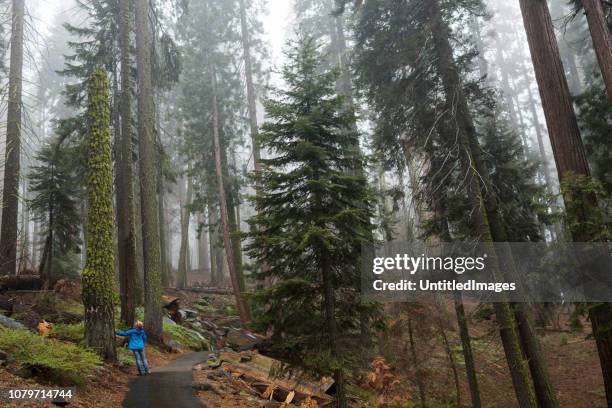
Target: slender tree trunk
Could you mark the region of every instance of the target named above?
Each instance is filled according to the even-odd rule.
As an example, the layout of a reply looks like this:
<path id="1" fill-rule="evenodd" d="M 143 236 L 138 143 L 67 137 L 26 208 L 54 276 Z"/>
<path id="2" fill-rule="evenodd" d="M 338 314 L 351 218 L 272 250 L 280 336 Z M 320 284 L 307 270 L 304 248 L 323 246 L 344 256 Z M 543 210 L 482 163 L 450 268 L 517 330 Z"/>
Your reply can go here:
<path id="1" fill-rule="evenodd" d="M 439 315 L 437 320 L 439 332 L 442 339 L 444 348 L 446 353 L 449 360 L 449 364 L 452 372 L 455 386 L 456 394 L 456 407 L 461 407 L 461 396 L 460 383 L 457 366 L 456 360 L 454 355 L 446 333 L 446 329 L 444 327 L 444 323 L 442 320 L 442 316 L 444 312 L 443 308 L 441 304 L 439 304 Z"/>
<path id="2" fill-rule="evenodd" d="M 479 180 L 486 174 L 478 156 L 479 148 L 475 133 L 475 129 L 463 90 L 460 77 L 454 62 L 452 50 L 449 41 L 448 29 L 441 17 L 438 0 L 432 0 L 430 8 L 434 46 L 436 50 L 446 96 L 449 102 L 449 108 L 454 110 L 457 121 L 460 147 L 462 151 L 462 159 L 466 170 L 471 172 L 468 187 L 468 196 L 473 210 L 472 219 L 477 235 L 485 243 L 493 242 L 493 239 Z M 529 376 L 529 368 L 523 356 L 519 338 L 513 314 L 508 303 L 495 303 L 494 308 L 500 329 L 500 333 L 518 402 L 521 407 L 537 407 L 534 391 Z M 499 260 L 491 246 L 491 264 L 499 268 Z M 478 166 L 477 171 L 473 166 Z"/>
<path id="3" fill-rule="evenodd" d="M 333 271 L 330 263 L 328 259 L 322 259 L 322 267 L 324 299 L 324 313 L 331 358 L 336 360 L 339 356 L 337 340 L 337 330 L 335 310 L 335 295 L 333 279 Z M 348 408 L 345 392 L 344 375 L 342 369 L 335 369 L 334 375 L 336 390 L 336 408 Z"/>
<path id="4" fill-rule="evenodd" d="M 240 279 L 236 267 L 234 250 L 230 233 L 230 221 L 228 213 L 228 206 L 223 177 L 222 155 L 221 151 L 219 131 L 219 117 L 217 97 L 217 89 L 215 68 L 213 64 L 209 62 L 209 69 L 211 77 L 212 90 L 213 116 L 213 137 L 214 151 L 218 193 L 219 197 L 220 213 L 223 240 L 232 287 L 242 325 L 246 327 L 250 324 L 250 318 L 247 306 L 242 297 Z"/>
<path id="5" fill-rule="evenodd" d="M 112 189 L 112 160 L 110 130 L 110 120 L 107 73 L 103 69 L 99 69 L 93 74 L 89 84 L 89 98 L 87 114 L 89 131 L 88 138 L 88 207 L 87 212 L 90 234 L 87 244 L 87 259 L 85 268 L 82 274 L 82 294 L 85 312 L 85 343 L 105 358 L 112 361 L 116 359 L 114 331 L 114 312 L 113 295 L 115 283 L 115 248 L 113 240 L 114 219 Z"/>
<path id="6" fill-rule="evenodd" d="M 119 147 L 116 158 L 118 171 L 115 181 L 118 240 L 118 249 L 121 303 L 121 320 L 130 327 L 134 324 L 136 301 L 135 293 L 137 272 L 134 208 L 133 167 L 132 94 L 133 90 L 132 79 L 131 43 L 130 36 L 132 29 L 132 14 L 131 1 L 123 0 L 120 4 L 119 24 L 121 57 L 121 84 L 120 107 L 121 129 Z"/>
<path id="7" fill-rule="evenodd" d="M 155 124 L 151 67 L 151 32 L 149 24 L 149 2 L 145 0 L 135 0 L 137 65 L 138 73 L 138 119 L 140 174 L 142 217 L 142 230 L 144 266 L 145 323 L 149 336 L 154 340 L 162 342 L 161 278 L 161 258 L 159 216 L 156 187 L 156 157 L 154 131 Z"/>
<path id="8" fill-rule="evenodd" d="M 190 175 L 187 178 L 187 185 L 183 200 L 181 200 L 181 217 L 180 215 L 181 233 L 179 255 L 178 272 L 177 287 L 183 289 L 187 287 L 188 259 L 188 250 L 189 224 L 191 212 L 188 207 L 191 203 L 192 199 L 192 181 Z M 184 185 L 181 190 L 185 190 Z"/>
<path id="9" fill-rule="evenodd" d="M 546 2 L 536 1 L 520 0 L 521 10 L 544 111 L 560 181 L 564 180 L 573 174 L 590 177 L 590 172 L 570 96 L 561 61 L 559 50 L 554 35 L 552 22 Z M 589 316 L 598 350 L 608 405 L 612 407 L 612 311 L 609 303 L 595 305 L 589 308 Z M 567 204 L 580 203 L 580 207 L 575 215 L 580 222 L 588 219 L 589 213 L 597 208 L 597 201 L 592 192 L 576 190 L 578 191 L 567 191 L 564 195 Z M 584 242 L 591 241 L 593 237 L 585 222 L 581 222 L 571 228 L 572 237 L 575 242 Z"/>
<path id="10" fill-rule="evenodd" d="M 199 238 L 198 236 L 198 268 L 202 271 L 204 280 L 211 272 L 210 259 L 209 245 L 208 232 L 205 228 L 201 227 Z M 204 225 L 206 221 L 204 213 L 201 213 L 199 219 L 199 224 L 200 226 Z"/>
<path id="11" fill-rule="evenodd" d="M 25 0 L 12 0 L 12 27 L 10 45 L 9 91 L 8 100 L 7 121 L 4 178 L 2 204 L 2 219 L 0 233 L 0 274 L 11 275 L 16 273 L 18 213 L 20 166 L 21 139 L 22 101 L 22 79 Z"/>
<path id="12" fill-rule="evenodd" d="M 211 273 L 210 284 L 211 286 L 215 287 L 219 286 L 218 259 L 219 242 L 218 231 L 218 219 L 216 210 L 210 202 L 208 205 L 208 227 L 210 236 L 209 247 L 211 267 L 210 275 Z"/>
<path id="13" fill-rule="evenodd" d="M 454 294 L 454 305 L 458 324 L 466 370 L 467 377 L 469 386 L 472 405 L 473 408 L 479 408 L 482 406 L 476 372 L 473 354 L 471 346 L 471 341 L 461 293 L 456 291 Z"/>
<path id="14" fill-rule="evenodd" d="M 603 11 L 601 0 L 580 0 L 584 9 L 592 39 L 593 45 L 597 58 L 605 85 L 609 101 L 612 102 L 612 42 Z"/>
<path id="15" fill-rule="evenodd" d="M 413 363 L 416 369 L 416 377 L 417 387 L 419 392 L 419 396 L 420 404 L 421 408 L 426 408 L 426 395 L 425 384 L 422 377 L 420 365 L 417 354 L 416 349 L 412 324 L 412 321 L 409 317 L 407 322 L 408 328 L 409 340 L 411 355 L 412 355 Z"/>
<path id="16" fill-rule="evenodd" d="M 162 286 L 166 287 L 170 286 L 172 265 L 171 267 L 169 252 L 169 242 L 165 216 L 165 202 L 163 174 L 160 167 L 157 174 L 157 184 L 158 206 L 158 217 L 160 221 L 159 225 L 160 227 L 160 240 L 161 262 L 161 278 Z"/>
<path id="17" fill-rule="evenodd" d="M 243 55 L 245 63 L 245 76 L 247 91 L 247 96 L 249 120 L 251 135 L 252 150 L 255 173 L 259 173 L 261 169 L 261 156 L 258 138 L 258 126 L 257 115 L 256 96 L 253 78 L 251 55 L 251 48 L 246 11 L 245 0 L 239 0 L 241 24 L 241 33 L 243 49 Z M 265 273 L 269 270 L 269 266 L 264 258 L 260 267 L 262 272 Z M 272 286 L 272 279 L 265 279 L 264 286 L 268 288 Z M 257 194 L 259 190 L 259 181 L 257 180 L 255 186 Z"/>

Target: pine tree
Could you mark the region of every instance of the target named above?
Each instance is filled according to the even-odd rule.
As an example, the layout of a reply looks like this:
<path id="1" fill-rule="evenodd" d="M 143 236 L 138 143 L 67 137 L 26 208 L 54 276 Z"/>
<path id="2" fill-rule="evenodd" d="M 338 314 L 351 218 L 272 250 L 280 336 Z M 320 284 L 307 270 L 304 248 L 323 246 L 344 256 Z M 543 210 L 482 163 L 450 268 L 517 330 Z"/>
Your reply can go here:
<path id="1" fill-rule="evenodd" d="M 112 187 L 112 167 L 108 83 L 107 74 L 104 69 L 97 69 L 90 79 L 87 116 L 89 132 L 88 139 L 88 198 L 87 207 L 89 236 L 87 242 L 87 261 L 82 275 L 83 301 L 85 308 L 85 343 L 111 362 L 116 358 L 114 331 L 114 313 L 115 259 L 113 236 L 114 221 Z"/>
<path id="2" fill-rule="evenodd" d="M 253 227 L 248 253 L 259 259 L 268 259 L 270 276 L 278 282 L 263 295 L 270 307 L 259 322 L 274 329 L 273 339 L 279 340 L 279 347 L 306 365 L 334 375 L 336 382 L 338 406 L 345 407 L 344 372 L 347 362 L 345 341 L 351 326 L 350 302 L 358 301 L 358 296 L 341 295 L 341 287 L 351 293 L 358 278 L 358 265 L 354 265 L 363 244 L 370 238 L 372 209 L 363 205 L 368 199 L 369 192 L 364 176 L 349 175 L 348 170 L 362 165 L 362 159 L 354 147 L 357 134 L 354 130 L 355 117 L 351 111 L 345 109 L 345 99 L 335 94 L 336 70 L 320 72 L 322 58 L 313 39 L 302 36 L 288 53 L 290 61 L 283 69 L 283 76 L 289 88 L 278 92 L 277 98 L 264 102 L 268 118 L 260 134 L 261 145 L 270 151 L 274 158 L 262 160 L 262 169 L 258 176 L 262 191 L 254 199 L 258 214 L 249 221 Z M 352 329 L 359 328 L 359 323 L 353 318 Z"/>
<path id="3" fill-rule="evenodd" d="M 34 216 L 33 220 L 41 225 L 40 234 L 44 237 L 39 269 L 39 273 L 43 277 L 46 286 L 50 287 L 54 281 L 64 276 L 76 277 L 78 268 L 78 256 L 81 244 L 80 233 L 79 199 L 80 193 L 79 181 L 74 172 L 74 166 L 72 162 L 73 149 L 63 147 L 55 140 L 49 142 L 42 146 L 35 156 L 36 165 L 31 167 L 28 177 L 31 192 L 33 197 L 28 203 L 30 209 Z"/>

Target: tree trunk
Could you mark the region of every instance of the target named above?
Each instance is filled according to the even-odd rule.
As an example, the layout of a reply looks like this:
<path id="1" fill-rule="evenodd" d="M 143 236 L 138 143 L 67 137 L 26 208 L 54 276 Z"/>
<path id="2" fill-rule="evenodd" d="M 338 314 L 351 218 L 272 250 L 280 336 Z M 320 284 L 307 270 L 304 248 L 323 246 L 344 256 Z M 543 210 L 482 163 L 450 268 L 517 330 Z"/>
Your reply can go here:
<path id="1" fill-rule="evenodd" d="M 592 39 L 593 45 L 597 58 L 605 85 L 609 101 L 612 102 L 612 42 L 603 11 L 601 0 L 580 0 L 584 9 Z"/>
<path id="2" fill-rule="evenodd" d="M 133 169 L 132 94 L 133 90 L 132 81 L 131 43 L 130 38 L 132 27 L 131 20 L 132 14 L 131 1 L 120 1 L 119 25 L 121 56 L 121 84 L 120 107 L 121 129 L 119 147 L 116 160 L 118 169 L 115 181 L 118 240 L 119 275 L 121 304 L 121 320 L 130 328 L 134 324 L 136 302 L 135 293 L 137 270 L 134 210 Z"/>
<path id="3" fill-rule="evenodd" d="M 210 275 L 212 269 L 210 263 L 210 257 L 209 244 L 208 231 L 202 226 L 206 223 L 205 214 L 201 213 L 199 218 L 200 232 L 198 239 L 198 267 L 203 273 L 203 282 L 209 274 Z"/>
<path id="4" fill-rule="evenodd" d="M 322 271 L 324 298 L 323 313 L 324 313 L 331 358 L 335 360 L 339 355 L 337 340 L 337 331 L 335 309 L 335 293 L 333 281 L 333 271 L 328 259 L 322 259 Z M 345 392 L 344 375 L 341 367 L 334 371 L 334 376 L 336 391 L 336 408 L 348 408 Z"/>
<path id="5" fill-rule="evenodd" d="M 18 213 L 21 141 L 22 102 L 22 84 L 23 54 L 25 0 L 12 0 L 12 26 L 10 46 L 9 90 L 8 101 L 4 178 L 2 204 L 2 219 L 0 233 L 0 274 L 9 275 L 16 273 Z"/>
<path id="6" fill-rule="evenodd" d="M 422 378 L 421 373 L 420 364 L 417 355 L 412 324 L 412 320 L 408 317 L 407 326 L 408 324 L 409 343 L 414 366 L 416 370 L 416 380 L 417 386 L 419 393 L 419 397 L 421 408 L 426 408 L 426 396 L 425 385 Z"/>
<path id="7" fill-rule="evenodd" d="M 142 231 L 144 262 L 145 322 L 148 335 L 154 340 L 162 342 L 161 274 L 161 259 L 159 213 L 156 188 L 157 169 L 155 164 L 157 157 L 154 140 L 154 110 L 151 65 L 151 33 L 149 23 L 149 2 L 145 0 L 135 0 L 137 65 L 138 73 L 138 129 L 139 137 L 140 175 L 142 215 Z"/>
<path id="8" fill-rule="evenodd" d="M 443 309 L 440 304 L 438 322 L 437 320 L 439 331 L 443 341 L 443 345 L 449 360 L 449 364 L 452 372 L 455 386 L 456 394 L 456 407 L 461 407 L 461 395 L 460 384 L 456 360 L 449 342 L 444 325 L 442 318 Z"/>
<path id="9" fill-rule="evenodd" d="M 472 404 L 472 408 L 479 408 L 482 406 L 476 372 L 469 331 L 461 294 L 460 292 L 454 292 L 454 303 L 462 346 L 462 350 L 466 367 L 466 371 Z"/>
<path id="10" fill-rule="evenodd" d="M 243 300 L 240 281 L 236 267 L 234 250 L 230 233 L 230 221 L 228 213 L 228 205 L 225 190 L 223 176 L 222 156 L 221 151 L 219 131 L 219 117 L 217 97 L 217 93 L 216 74 L 214 65 L 209 62 L 209 69 L 211 77 L 212 90 L 213 116 L 213 138 L 215 162 L 215 166 L 219 199 L 220 213 L 223 240 L 229 273 L 239 315 L 243 326 L 248 327 L 250 320 L 249 313 L 246 304 Z"/>
<path id="11" fill-rule="evenodd" d="M 87 216 L 90 235 L 87 244 L 87 259 L 85 268 L 82 274 L 82 294 L 85 312 L 85 341 L 87 346 L 95 350 L 102 356 L 113 362 L 116 358 L 114 331 L 114 310 L 113 297 L 115 282 L 115 258 L 113 236 L 114 223 L 112 181 L 113 183 L 108 86 L 107 72 L 99 68 L 93 74 L 89 84 L 89 99 L 87 112 L 89 133 L 88 138 L 88 174 L 87 179 L 88 201 Z"/>
<path id="12" fill-rule="evenodd" d="M 545 1 L 536 1 L 520 0 L 523 19 L 539 89 L 560 182 L 574 174 L 590 177 L 590 172 L 572 104 L 566 79 L 562 68 L 559 50 L 554 35 L 552 21 Z M 608 405 L 612 407 L 612 311 L 609 304 L 604 303 L 589 307 L 589 316 L 598 350 Z M 566 204 L 581 203 L 580 208 L 575 215 L 578 221 L 585 221 L 589 215 L 598 206 L 593 192 L 578 191 L 565 191 L 564 198 Z M 580 222 L 572 228 L 571 234 L 574 242 L 587 242 L 593 240 L 592 232 L 586 226 L 587 222 Z"/>
<path id="13" fill-rule="evenodd" d="M 183 200 L 181 200 L 181 213 L 180 217 L 181 233 L 178 268 L 177 287 L 183 289 L 187 287 L 188 259 L 187 260 L 188 255 L 189 235 L 189 224 L 191 212 L 188 207 L 191 203 L 192 199 L 192 181 L 190 175 L 187 178 L 187 185 Z M 184 186 L 182 186 L 181 190 L 185 190 Z"/>
<path id="14" fill-rule="evenodd" d="M 460 77 L 454 62 L 452 50 L 449 41 L 448 29 L 441 17 L 438 0 L 433 0 L 431 4 L 430 14 L 432 21 L 432 31 L 435 50 L 437 54 L 444 88 L 450 109 L 454 110 L 457 121 L 460 147 L 462 151 L 462 158 L 465 169 L 471 173 L 468 185 L 468 198 L 473 209 L 472 218 L 476 233 L 480 240 L 486 243 L 493 241 L 483 195 L 479 180 L 486 174 L 479 155 L 479 147 L 472 119 L 463 90 Z M 521 407 L 536 407 L 535 395 L 529 377 L 529 369 L 521 351 L 520 342 L 513 315 L 508 303 L 495 303 L 494 308 L 500 329 L 500 334 L 518 402 Z M 490 246 L 491 264 L 499 269 L 500 264 L 494 250 Z"/>

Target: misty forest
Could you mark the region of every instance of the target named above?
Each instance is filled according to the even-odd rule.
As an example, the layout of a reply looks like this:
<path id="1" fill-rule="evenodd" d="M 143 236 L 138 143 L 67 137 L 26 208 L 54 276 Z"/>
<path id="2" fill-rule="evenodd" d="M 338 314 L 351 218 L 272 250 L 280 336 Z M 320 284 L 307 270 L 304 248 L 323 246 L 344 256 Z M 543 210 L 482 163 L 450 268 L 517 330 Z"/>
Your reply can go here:
<path id="1" fill-rule="evenodd" d="M 612 407 L 612 304 L 603 302 L 479 302 L 455 292 L 436 301 L 384 302 L 362 296 L 362 248 L 396 241 L 513 243 L 610 242 L 612 194 L 612 2 L 597 0 L 0 0 L 0 388 L 76 387 L 76 398 L 53 403 L 81 407 L 491 407 L 501 408 Z M 151 376 L 144 376 L 130 342 L 116 332 L 138 326 L 143 321 Z M 515 267 L 501 258 L 497 266 L 502 274 Z"/>

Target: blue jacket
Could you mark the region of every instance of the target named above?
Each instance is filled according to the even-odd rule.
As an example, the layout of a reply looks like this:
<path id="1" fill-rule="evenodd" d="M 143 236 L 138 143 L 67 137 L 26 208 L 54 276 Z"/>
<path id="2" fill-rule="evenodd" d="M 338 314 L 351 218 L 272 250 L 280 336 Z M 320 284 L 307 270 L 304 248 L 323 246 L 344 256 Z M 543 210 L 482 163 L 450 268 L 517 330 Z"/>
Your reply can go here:
<path id="1" fill-rule="evenodd" d="M 147 340 L 147 336 L 144 330 L 137 328 L 133 328 L 125 331 L 116 331 L 115 334 L 122 336 L 129 336 L 129 340 L 128 347 L 131 350 L 140 350 L 144 349 L 144 344 Z"/>

